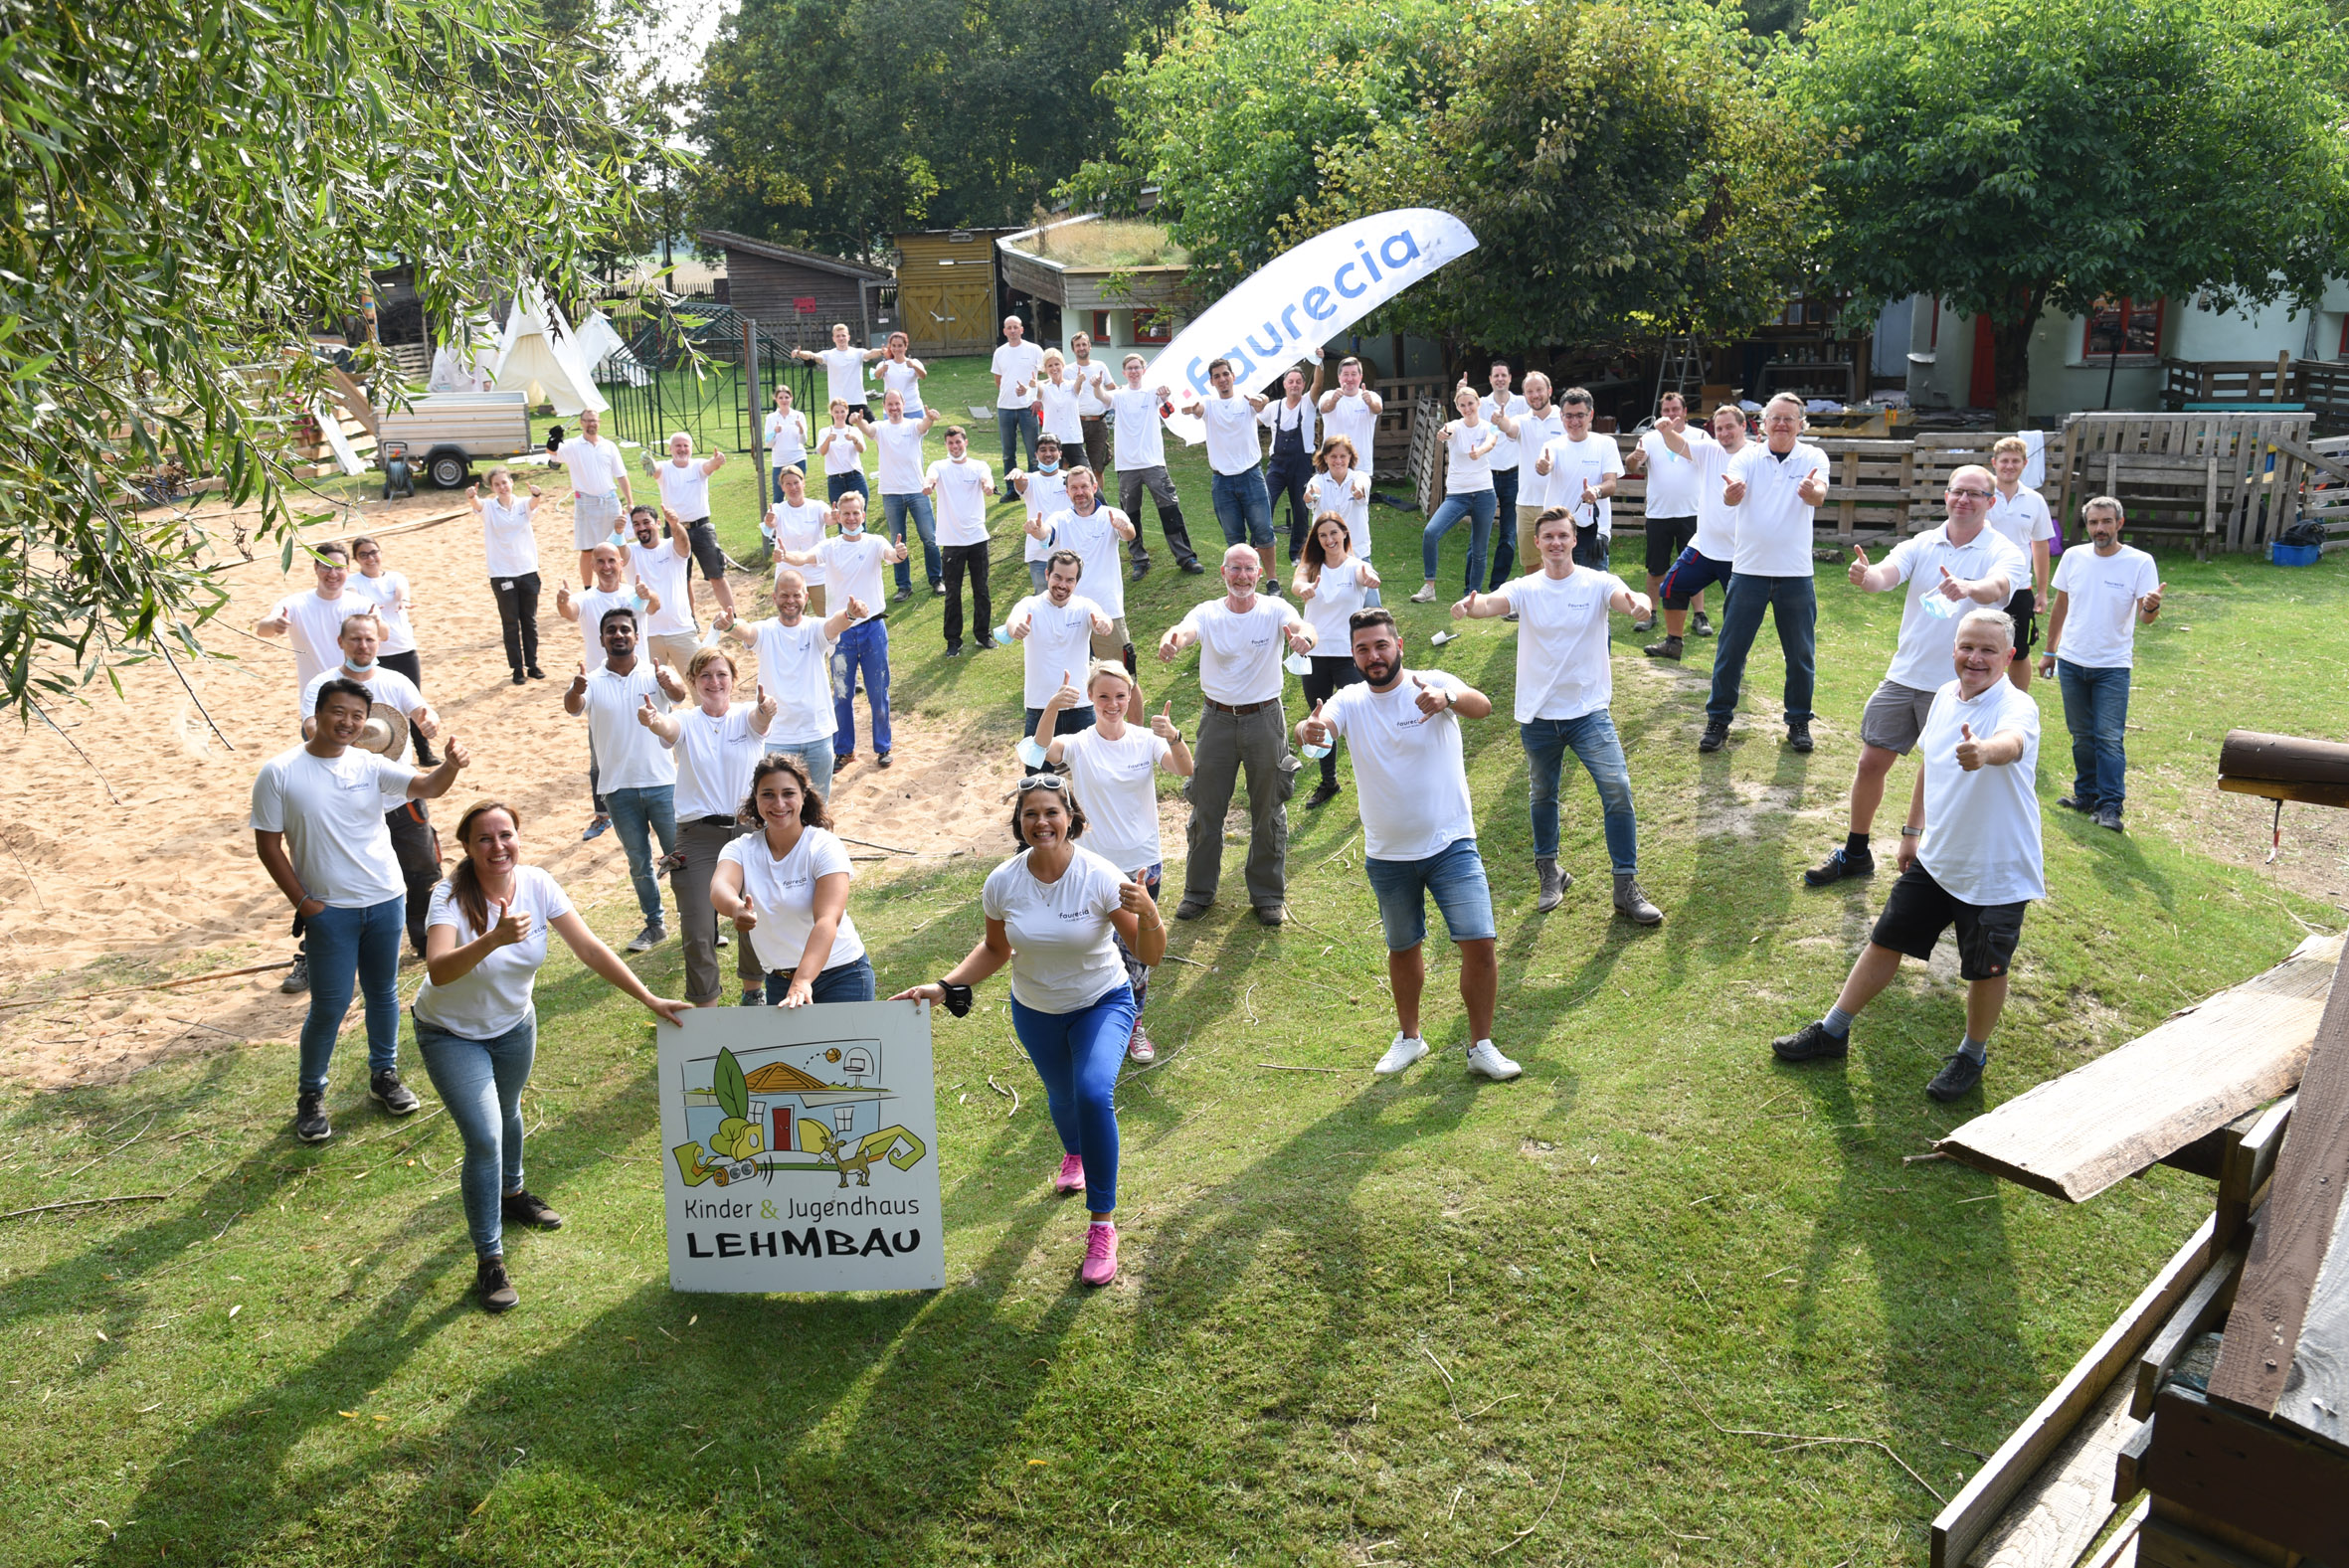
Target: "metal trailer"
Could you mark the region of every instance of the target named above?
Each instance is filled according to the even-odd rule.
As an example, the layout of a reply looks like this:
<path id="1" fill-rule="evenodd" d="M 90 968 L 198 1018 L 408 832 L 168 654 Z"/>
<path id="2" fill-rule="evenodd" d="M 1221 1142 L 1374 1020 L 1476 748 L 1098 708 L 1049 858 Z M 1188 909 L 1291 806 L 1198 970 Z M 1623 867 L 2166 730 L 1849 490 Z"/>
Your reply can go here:
<path id="1" fill-rule="evenodd" d="M 420 468 L 431 484 L 444 489 L 459 489 L 469 483 L 474 460 L 496 460 L 533 450 L 525 392 L 509 391 L 433 393 L 416 398 L 407 409 L 381 414 L 377 435 L 379 459 L 387 460 L 396 452 L 405 452 L 412 467 Z"/>

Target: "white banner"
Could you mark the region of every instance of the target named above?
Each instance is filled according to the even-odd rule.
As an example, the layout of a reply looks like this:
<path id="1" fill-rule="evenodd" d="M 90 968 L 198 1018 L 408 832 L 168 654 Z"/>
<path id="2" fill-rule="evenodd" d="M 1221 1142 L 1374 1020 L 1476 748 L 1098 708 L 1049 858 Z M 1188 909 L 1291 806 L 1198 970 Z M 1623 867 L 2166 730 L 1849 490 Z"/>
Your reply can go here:
<path id="1" fill-rule="evenodd" d="M 1454 215 L 1436 209 L 1402 209 L 1356 220 L 1312 238 L 1265 264 L 1182 329 L 1152 362 L 1143 385 L 1174 388 L 1179 404 L 1183 387 L 1202 397 L 1210 392 L 1205 366 L 1218 357 L 1231 360 L 1239 390 L 1269 390 L 1281 373 L 1417 281 L 1477 247 L 1477 238 Z M 1178 411 L 1165 420 L 1168 429 L 1194 445 L 1204 440 L 1204 429 L 1195 413 Z"/>
<path id="2" fill-rule="evenodd" d="M 672 1290 L 698 1292 L 809 1292 L 943 1289 L 945 1280 L 929 1005 L 873 1001 L 781 1008 L 693 1008 L 678 1029 L 657 1030 L 665 1211 Z"/>

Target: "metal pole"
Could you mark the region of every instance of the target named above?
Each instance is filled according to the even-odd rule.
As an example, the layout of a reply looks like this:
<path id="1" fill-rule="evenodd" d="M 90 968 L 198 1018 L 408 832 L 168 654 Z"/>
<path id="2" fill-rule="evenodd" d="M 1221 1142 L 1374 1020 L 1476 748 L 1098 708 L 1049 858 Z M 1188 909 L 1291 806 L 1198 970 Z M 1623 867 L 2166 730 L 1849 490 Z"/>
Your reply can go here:
<path id="1" fill-rule="evenodd" d="M 750 447 L 754 460 L 754 473 L 763 478 L 765 474 L 763 434 L 763 417 L 757 339 L 757 323 L 747 315 L 744 319 L 745 364 L 747 403 L 750 419 Z"/>

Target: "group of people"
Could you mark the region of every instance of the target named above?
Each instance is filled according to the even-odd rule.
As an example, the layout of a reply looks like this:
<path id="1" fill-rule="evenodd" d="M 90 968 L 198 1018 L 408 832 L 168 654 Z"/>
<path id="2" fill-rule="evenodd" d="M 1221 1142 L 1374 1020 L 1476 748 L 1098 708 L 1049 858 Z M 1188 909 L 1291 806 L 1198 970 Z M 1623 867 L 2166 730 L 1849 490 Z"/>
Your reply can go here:
<path id="1" fill-rule="evenodd" d="M 1370 562 L 1366 458 L 1379 408 L 1350 359 L 1335 394 L 1293 369 L 1276 397 L 1242 393 L 1222 360 L 1195 406 L 1206 427 L 1223 552 L 1220 595 L 1191 607 L 1155 644 L 1168 666 L 1198 649 L 1195 734 L 1144 696 L 1123 587 L 1148 568 L 1135 519 L 1104 500 L 1085 420 L 1104 420 L 1131 500 L 1151 489 L 1176 560 L 1194 566 L 1157 438 L 1176 395 L 1129 356 L 1123 389 L 1084 369 L 1103 414 L 1053 396 L 1026 469 L 1006 450 L 1004 487 L 950 430 L 947 458 L 920 466 L 922 367 L 891 344 L 880 419 L 834 420 L 879 443 L 891 538 L 868 533 L 862 487 L 811 501 L 802 464 L 779 466 L 771 492 L 772 616 L 739 617 L 708 516 L 709 459 L 680 435 L 652 470 L 662 504 L 638 504 L 590 416 L 560 455 L 571 469 L 584 588 L 556 598 L 584 644 L 562 706 L 587 724 L 593 836 L 617 827 L 644 922 L 631 953 L 665 942 L 664 873 L 683 929 L 684 998 L 657 997 L 588 930 L 550 875 L 522 863 L 520 814 L 494 799 L 467 809 L 448 875 L 424 811 L 471 761 L 424 699 L 405 580 L 384 570 L 380 540 L 314 549 L 315 592 L 283 600 L 256 629 L 294 640 L 303 740 L 265 767 L 253 792 L 257 853 L 293 908 L 311 1009 L 302 1033 L 295 1133 L 331 1137 L 324 1097 L 333 1042 L 356 989 L 365 1004 L 371 1095 L 396 1116 L 418 1106 L 398 1077 L 398 938 L 405 927 L 427 965 L 414 1007 L 419 1052 L 466 1141 L 463 1187 L 484 1307 L 513 1306 L 502 1225 L 559 1226 L 562 1218 L 524 1188 L 518 1104 L 536 1036 L 529 991 L 553 929 L 588 966 L 661 1018 L 723 1002 L 729 942 L 745 1006 L 871 1000 L 881 988 L 849 906 L 854 868 L 827 806 L 835 770 L 855 757 L 854 689 L 866 687 L 875 763 L 889 765 L 886 565 L 909 598 L 907 527 L 974 578 L 976 646 L 1021 649 L 1023 712 L 1011 857 L 986 881 L 983 938 L 946 976 L 895 992 L 967 1012 L 975 985 L 1008 964 L 1014 1028 L 1037 1069 L 1064 1152 L 1056 1188 L 1087 1193 L 1086 1282 L 1115 1277 L 1118 1072 L 1157 1054 L 1142 1019 L 1165 944 L 1158 775 L 1179 778 L 1189 813 L 1178 922 L 1202 919 L 1218 901 L 1227 810 L 1248 791 L 1244 892 L 1259 923 L 1287 922 L 1287 803 L 1307 760 L 1320 766 L 1310 808 L 1338 796 L 1337 746 L 1350 757 L 1398 1026 L 1373 1071 L 1393 1076 L 1421 1060 L 1427 901 L 1459 953 L 1467 1070 L 1503 1082 L 1523 1072 L 1494 1042 L 1498 929 L 1466 772 L 1462 724 L 1490 718 L 1494 700 L 1444 669 L 1412 667 Z M 2082 509 L 2088 541 L 2049 573 L 2051 521 L 2003 441 L 1993 464 L 1952 473 L 1942 523 L 1847 569 L 1856 589 L 1906 592 L 1898 647 L 1865 714 L 1846 842 L 1806 877 L 1816 887 L 1873 874 L 1871 828 L 1897 758 L 1920 755 L 1891 898 L 1834 1007 L 1773 1047 L 1788 1062 L 1842 1057 L 1859 1009 L 1954 924 L 1969 991 L 1965 1034 L 1927 1090 L 1952 1100 L 1979 1082 L 2027 903 L 2044 895 L 2036 788 L 2039 712 L 2028 692 L 2034 605 L 2053 589 L 2043 669 L 2060 679 L 2078 777 L 2062 803 L 2118 827 L 2132 630 L 2159 614 L 2162 587 L 2107 496 Z M 1624 468 L 1587 393 L 1529 375 L 1522 397 L 1496 365 L 1489 399 L 1464 386 L 1445 436 L 1452 494 L 1426 528 L 1420 604 L 1433 598 L 1435 542 L 1462 518 L 1473 524 L 1467 583 L 1450 615 L 1516 623 L 1514 710 L 1527 763 L 1536 911 L 1563 903 L 1559 791 L 1568 750 L 1594 780 L 1618 915 L 1643 927 L 1665 918 L 1641 887 L 1630 769 L 1611 718 L 1611 614 L 1666 633 L 1647 653 L 1676 660 L 1706 590 L 1724 590 L 1703 753 L 1720 748 L 1763 610 L 1779 620 L 1789 745 L 1811 749 L 1812 510 L 1825 499 L 1826 467 L 1791 398 L 1766 406 L 1757 441 L 1732 408 L 1698 430 L 1673 396 L 1639 445 L 1650 480 L 1646 593 L 1608 571 L 1609 499 Z M 500 469 L 475 501 L 515 681 L 538 679 L 529 494 Z M 1032 591 L 994 628 L 985 578 L 990 500 L 1021 505 Z M 1069 356 L 996 355 L 1006 399 L 1062 386 Z M 1287 594 L 1273 561 L 1263 431 L 1292 513 Z M 385 711 L 407 724 L 417 766 L 385 753 Z M 705 632 L 692 606 L 696 565 L 717 604 Z M 947 615 L 948 656 L 962 651 L 958 585 Z M 1306 704 L 1292 723 L 1285 680 L 1295 672 Z M 1485 558 L 1504 503 L 1515 525 Z M 736 646 L 757 660 L 748 692 Z"/>

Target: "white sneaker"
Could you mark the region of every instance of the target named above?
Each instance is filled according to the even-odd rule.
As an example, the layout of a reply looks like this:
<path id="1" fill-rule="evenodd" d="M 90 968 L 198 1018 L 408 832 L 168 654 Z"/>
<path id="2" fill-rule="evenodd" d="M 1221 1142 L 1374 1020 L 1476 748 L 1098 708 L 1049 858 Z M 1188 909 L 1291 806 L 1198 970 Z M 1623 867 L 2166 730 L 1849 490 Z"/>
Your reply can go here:
<path id="1" fill-rule="evenodd" d="M 1426 584 L 1417 592 L 1410 596 L 1410 602 L 1417 604 L 1433 603 L 1437 597 L 1433 584 Z"/>
<path id="2" fill-rule="evenodd" d="M 1504 1056 L 1490 1040 L 1482 1040 L 1471 1047 L 1467 1054 L 1467 1061 L 1470 1071 L 1496 1081 L 1510 1081 L 1521 1075 L 1523 1069 L 1519 1063 Z"/>
<path id="3" fill-rule="evenodd" d="M 1423 1038 L 1406 1036 L 1398 1031 L 1392 1043 L 1376 1065 L 1374 1072 L 1381 1076 L 1392 1076 L 1400 1074 L 1429 1053 L 1429 1047 Z"/>

